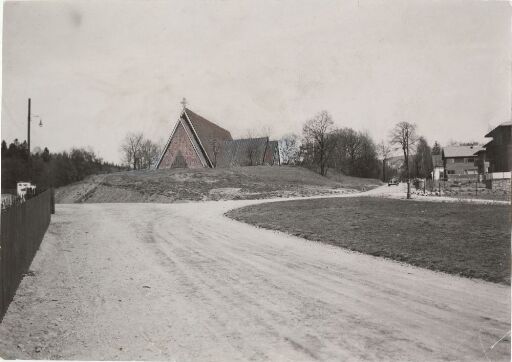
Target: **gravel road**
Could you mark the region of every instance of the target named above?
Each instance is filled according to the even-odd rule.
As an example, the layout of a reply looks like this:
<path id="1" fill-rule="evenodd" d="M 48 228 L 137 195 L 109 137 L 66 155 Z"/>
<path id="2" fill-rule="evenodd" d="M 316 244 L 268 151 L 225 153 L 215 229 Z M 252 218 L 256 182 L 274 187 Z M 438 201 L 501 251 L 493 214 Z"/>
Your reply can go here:
<path id="1" fill-rule="evenodd" d="M 41 359 L 124 360 L 197 360 L 221 361 L 234 360 L 404 360 L 413 361 L 436 360 L 510 360 L 510 335 L 495 343 L 510 330 L 510 287 L 433 272 L 254 227 L 228 219 L 222 214 L 229 209 L 254 203 L 259 201 L 226 201 L 176 204 L 81 204 L 59 205 L 41 247 L 31 267 L 34 274 L 25 278 L 0 327 L 0 356 L 4 358 Z"/>

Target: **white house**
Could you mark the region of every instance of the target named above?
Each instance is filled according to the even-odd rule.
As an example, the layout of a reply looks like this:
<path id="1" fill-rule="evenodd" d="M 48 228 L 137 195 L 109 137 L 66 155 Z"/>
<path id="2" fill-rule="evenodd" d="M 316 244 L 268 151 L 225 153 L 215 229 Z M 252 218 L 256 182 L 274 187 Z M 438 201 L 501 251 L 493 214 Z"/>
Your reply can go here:
<path id="1" fill-rule="evenodd" d="M 29 182 L 18 182 L 17 185 L 17 192 L 18 196 L 24 199 L 27 193 L 30 189 L 30 192 L 35 192 L 36 188 L 36 185 L 33 185 Z"/>

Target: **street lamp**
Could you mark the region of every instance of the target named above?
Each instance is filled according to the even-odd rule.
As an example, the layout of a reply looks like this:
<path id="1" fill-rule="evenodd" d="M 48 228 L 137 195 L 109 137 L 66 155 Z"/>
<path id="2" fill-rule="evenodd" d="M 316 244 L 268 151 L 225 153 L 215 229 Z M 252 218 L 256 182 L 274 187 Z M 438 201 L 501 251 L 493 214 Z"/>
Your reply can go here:
<path id="1" fill-rule="evenodd" d="M 36 115 L 32 115 L 33 118 L 38 118 L 39 120 L 39 127 L 42 127 L 43 125 L 42 118 L 40 116 Z"/>

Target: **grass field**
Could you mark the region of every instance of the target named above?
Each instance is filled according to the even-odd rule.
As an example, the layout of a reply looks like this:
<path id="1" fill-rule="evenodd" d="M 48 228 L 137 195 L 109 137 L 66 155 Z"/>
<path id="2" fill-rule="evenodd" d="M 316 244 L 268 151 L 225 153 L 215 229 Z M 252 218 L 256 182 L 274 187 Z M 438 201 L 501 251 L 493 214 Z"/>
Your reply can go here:
<path id="1" fill-rule="evenodd" d="M 326 195 L 339 192 L 345 189 L 353 191 L 372 188 L 382 184 L 379 180 L 352 177 L 341 175 L 335 181 L 301 167 L 273 166 L 252 166 L 254 167 L 184 169 L 148 170 L 117 172 L 110 174 L 94 175 L 80 182 L 60 188 L 56 190 L 56 201 L 62 203 L 89 202 L 99 203 L 104 202 L 165 202 L 238 199 L 258 199 L 276 197 Z"/>
<path id="2" fill-rule="evenodd" d="M 346 248 L 368 254 L 387 258 L 434 270 L 496 282 L 510 284 L 510 206 L 423 202 L 364 197 L 317 199 L 260 204 L 233 210 L 225 214 L 232 218 L 266 228 L 283 231 L 297 236 Z"/>

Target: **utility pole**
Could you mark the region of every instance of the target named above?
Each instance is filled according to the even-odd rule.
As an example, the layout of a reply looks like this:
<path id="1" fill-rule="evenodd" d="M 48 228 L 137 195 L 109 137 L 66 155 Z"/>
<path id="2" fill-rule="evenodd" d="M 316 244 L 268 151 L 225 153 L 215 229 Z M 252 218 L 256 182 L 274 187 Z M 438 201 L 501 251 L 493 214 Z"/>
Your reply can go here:
<path id="1" fill-rule="evenodd" d="M 407 170 L 407 199 L 411 199 L 410 182 L 410 177 L 409 158 L 409 130 L 407 127 L 406 132 L 406 140 L 405 138 L 406 144 L 406 161 L 405 159 Z"/>
<path id="2" fill-rule="evenodd" d="M 28 153 L 28 157 L 30 158 L 30 133 L 31 115 L 31 100 L 29 97 L 28 102 L 28 113 L 27 120 L 28 124 L 27 129 L 28 134 L 27 135 Z"/>

